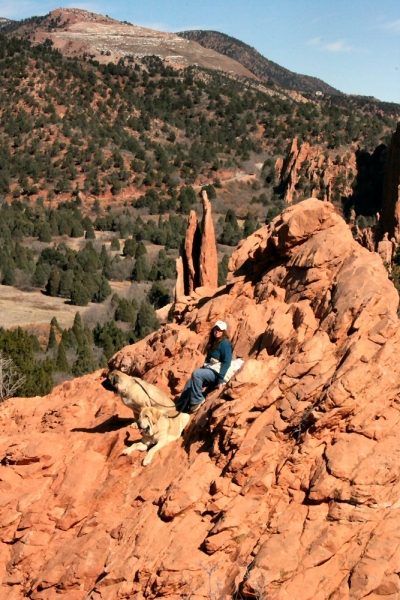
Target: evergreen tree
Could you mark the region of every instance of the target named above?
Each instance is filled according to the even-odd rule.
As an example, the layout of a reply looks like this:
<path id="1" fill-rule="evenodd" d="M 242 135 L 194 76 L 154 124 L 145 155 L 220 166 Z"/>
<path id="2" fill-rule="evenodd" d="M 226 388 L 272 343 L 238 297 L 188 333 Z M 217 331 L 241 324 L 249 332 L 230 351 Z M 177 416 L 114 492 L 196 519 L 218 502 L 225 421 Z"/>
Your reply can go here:
<path id="1" fill-rule="evenodd" d="M 100 284 L 97 290 L 92 298 L 92 301 L 95 302 L 99 303 L 104 301 L 108 296 L 110 296 L 112 292 L 109 284 L 106 278 L 105 278 L 102 274 Z"/>
<path id="2" fill-rule="evenodd" d="M 221 261 L 218 265 L 218 286 L 221 286 L 226 284 L 226 280 L 228 272 L 228 268 L 229 256 L 225 253 Z"/>
<path id="3" fill-rule="evenodd" d="M 116 306 L 115 312 L 114 319 L 118 321 L 126 322 L 135 323 L 137 314 L 139 307 L 135 299 L 131 302 L 126 299 L 122 298 L 118 303 L 117 308 Z"/>
<path id="4" fill-rule="evenodd" d="M 46 352 L 57 347 L 57 341 L 55 333 L 55 330 L 53 326 L 51 326 L 50 329 L 47 347 L 46 350 Z"/>
<path id="5" fill-rule="evenodd" d="M 117 237 L 113 237 L 111 241 L 110 248 L 112 251 L 119 251 L 120 249 L 120 243 L 118 238 Z"/>
<path id="6" fill-rule="evenodd" d="M 140 256 L 136 261 L 135 265 L 132 271 L 131 280 L 135 281 L 140 282 L 147 280 L 150 270 L 148 263 L 145 256 Z"/>
<path id="7" fill-rule="evenodd" d="M 95 357 L 92 349 L 88 342 L 85 339 L 82 347 L 78 351 L 77 358 L 72 367 L 72 373 L 77 377 L 81 376 L 88 373 L 92 373 L 94 371 L 98 368 L 98 363 Z"/>
<path id="8" fill-rule="evenodd" d="M 138 259 L 138 258 L 147 254 L 147 250 L 146 247 L 142 241 L 140 241 L 137 245 L 135 252 L 135 258 Z"/>
<path id="9" fill-rule="evenodd" d="M 243 234 L 244 238 L 246 238 L 256 231 L 259 227 L 257 219 L 250 211 L 248 211 L 244 222 L 243 230 Z"/>
<path id="10" fill-rule="evenodd" d="M 148 301 L 153 305 L 155 309 L 161 308 L 171 302 L 171 295 L 168 289 L 159 282 L 154 282 L 147 296 Z"/>
<path id="11" fill-rule="evenodd" d="M 140 306 L 136 321 L 135 330 L 135 335 L 138 340 L 145 337 L 160 327 L 160 324 L 157 318 L 157 316 L 153 307 L 145 301 L 143 301 Z"/>
<path id="12" fill-rule="evenodd" d="M 82 282 L 78 281 L 75 284 L 70 294 L 70 299 L 72 304 L 78 306 L 87 306 L 91 299 L 91 294 L 89 290 Z"/>
<path id="13" fill-rule="evenodd" d="M 46 222 L 42 224 L 40 228 L 38 237 L 39 241 L 49 243 L 51 242 L 51 231 L 50 226 L 48 222 Z"/>
<path id="14" fill-rule="evenodd" d="M 69 298 L 71 294 L 72 290 L 74 286 L 74 272 L 70 269 L 61 272 L 60 278 L 60 282 L 58 291 L 58 295 L 62 297 Z"/>
<path id="15" fill-rule="evenodd" d="M 45 290 L 48 295 L 52 296 L 56 296 L 58 295 L 61 277 L 60 271 L 58 268 L 54 268 L 51 272 L 48 282 L 47 282 Z"/>
<path id="16" fill-rule="evenodd" d="M 32 279 L 32 283 L 35 287 L 39 287 L 40 288 L 45 286 L 49 278 L 50 273 L 50 269 L 49 266 L 44 263 L 45 264 L 40 264 L 36 265 L 35 273 L 34 274 Z"/>
<path id="17" fill-rule="evenodd" d="M 70 369 L 69 364 L 67 358 L 65 347 L 63 341 L 61 340 L 59 345 L 58 347 L 56 361 L 56 369 L 61 372 L 67 373 Z"/>
<path id="18" fill-rule="evenodd" d="M 96 239 L 95 231 L 91 222 L 90 221 L 87 225 L 87 227 L 85 233 L 85 238 L 88 239 Z"/>
<path id="19" fill-rule="evenodd" d="M 128 238 L 125 242 L 123 249 L 123 252 L 122 252 L 124 256 L 134 257 L 136 252 L 137 244 L 136 240 L 132 239 L 133 238 Z"/>
<path id="20" fill-rule="evenodd" d="M 11 265 L 7 262 L 2 271 L 2 279 L 1 281 L 2 285 L 11 286 L 15 285 L 15 272 Z"/>

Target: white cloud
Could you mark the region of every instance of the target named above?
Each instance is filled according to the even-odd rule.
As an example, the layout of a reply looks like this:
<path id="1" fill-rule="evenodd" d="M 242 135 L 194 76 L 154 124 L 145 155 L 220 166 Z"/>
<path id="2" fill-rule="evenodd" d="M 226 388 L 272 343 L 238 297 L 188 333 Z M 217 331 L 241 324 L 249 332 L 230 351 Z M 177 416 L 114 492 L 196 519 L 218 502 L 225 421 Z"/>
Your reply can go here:
<path id="1" fill-rule="evenodd" d="M 383 26 L 384 28 L 385 29 L 397 34 L 399 34 L 400 32 L 400 19 L 394 21 L 393 22 L 387 23 Z"/>
<path id="2" fill-rule="evenodd" d="M 345 40 L 339 40 L 335 42 L 334 42 L 324 45 L 324 49 L 329 51 L 332 52 L 351 52 L 355 50 L 355 47 L 346 43 Z"/>

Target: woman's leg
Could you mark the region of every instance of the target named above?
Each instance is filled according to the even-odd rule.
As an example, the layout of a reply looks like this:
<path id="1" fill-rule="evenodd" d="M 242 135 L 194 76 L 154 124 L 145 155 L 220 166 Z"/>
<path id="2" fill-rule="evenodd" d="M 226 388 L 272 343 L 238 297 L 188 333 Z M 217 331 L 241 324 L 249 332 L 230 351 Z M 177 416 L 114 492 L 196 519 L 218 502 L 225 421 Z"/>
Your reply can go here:
<path id="1" fill-rule="evenodd" d="M 217 373 L 211 369 L 207 368 L 199 368 L 194 371 L 191 378 L 190 405 L 195 405 L 199 403 L 204 401 L 204 397 L 202 391 L 203 387 L 211 385 L 215 383 L 218 377 Z"/>

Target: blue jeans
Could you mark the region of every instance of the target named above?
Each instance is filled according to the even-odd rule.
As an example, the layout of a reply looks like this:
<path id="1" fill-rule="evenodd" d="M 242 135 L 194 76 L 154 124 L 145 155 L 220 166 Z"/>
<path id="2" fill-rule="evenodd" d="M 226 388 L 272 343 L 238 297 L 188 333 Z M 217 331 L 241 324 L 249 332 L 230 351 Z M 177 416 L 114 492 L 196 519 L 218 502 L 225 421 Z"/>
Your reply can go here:
<path id="1" fill-rule="evenodd" d="M 191 378 L 186 383 L 183 391 L 179 399 L 176 404 L 177 408 L 181 410 L 184 410 L 190 406 L 195 405 L 205 400 L 202 391 L 203 387 L 208 386 L 216 386 L 218 379 L 218 373 L 210 368 L 200 368 L 193 371 Z"/>

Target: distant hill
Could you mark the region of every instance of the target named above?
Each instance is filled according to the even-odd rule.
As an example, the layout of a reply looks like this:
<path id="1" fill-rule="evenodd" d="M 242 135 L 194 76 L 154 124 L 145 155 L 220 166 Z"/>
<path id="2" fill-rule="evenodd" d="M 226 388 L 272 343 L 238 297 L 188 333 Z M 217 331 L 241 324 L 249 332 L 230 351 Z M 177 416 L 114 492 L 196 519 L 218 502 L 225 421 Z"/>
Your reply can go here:
<path id="1" fill-rule="evenodd" d="M 254 79 L 255 77 L 246 67 L 225 55 L 221 55 L 215 51 L 207 49 L 197 43 L 186 40 L 176 34 L 158 31 L 115 20 L 110 17 L 75 8 L 59 8 L 42 17 L 34 17 L 21 21 L 5 21 L 3 31 L 18 37 L 29 40 L 34 45 L 50 40 L 54 48 L 58 50 L 65 56 L 77 58 L 89 58 L 105 64 L 122 60 L 139 61 L 145 56 L 157 56 L 176 69 L 195 65 L 205 68 L 219 70 Z"/>
<path id="2" fill-rule="evenodd" d="M 244 66 L 263 82 L 276 84 L 284 88 L 300 92 L 306 92 L 311 93 L 320 92 L 333 95 L 340 95 L 341 92 L 319 79 L 305 75 L 297 74 L 271 61 L 260 54 L 257 50 L 237 39 L 222 33 L 216 31 L 206 30 L 179 31 L 178 35 L 188 40 L 195 41 L 205 48 L 212 50 L 231 58 L 240 63 Z"/>
<path id="3" fill-rule="evenodd" d="M 10 30 L 12 28 L 12 24 L 15 23 L 15 22 L 5 18 L 0 18 L 0 33 L 2 33 L 6 31 L 6 30 Z"/>

